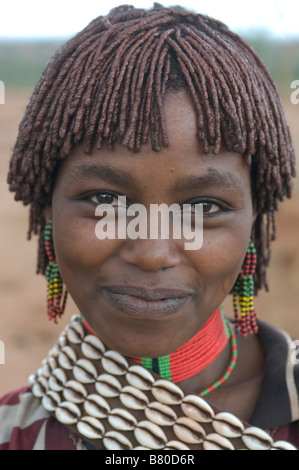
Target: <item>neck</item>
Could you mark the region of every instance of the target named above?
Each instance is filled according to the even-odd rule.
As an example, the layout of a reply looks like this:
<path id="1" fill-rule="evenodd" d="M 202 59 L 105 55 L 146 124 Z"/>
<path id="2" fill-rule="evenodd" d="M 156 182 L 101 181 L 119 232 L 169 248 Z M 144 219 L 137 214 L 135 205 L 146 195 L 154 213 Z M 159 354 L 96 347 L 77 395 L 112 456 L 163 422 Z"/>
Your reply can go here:
<path id="1" fill-rule="evenodd" d="M 146 368 L 175 383 L 181 382 L 197 374 L 207 367 L 219 356 L 226 346 L 230 337 L 230 331 L 228 327 L 228 323 L 225 318 L 223 310 L 219 307 L 200 330 L 187 342 L 169 355 L 157 358 L 133 358 L 137 363 L 141 364 Z M 84 321 L 85 327 L 95 334 L 85 320 Z"/>
<path id="2" fill-rule="evenodd" d="M 175 383 L 181 382 L 199 373 L 207 367 L 219 356 L 226 346 L 229 340 L 229 332 L 226 325 L 226 321 L 222 309 L 218 308 L 202 328 L 188 341 L 175 351 L 166 356 L 155 358 L 135 358 L 135 361 L 142 364 L 146 368 Z"/>

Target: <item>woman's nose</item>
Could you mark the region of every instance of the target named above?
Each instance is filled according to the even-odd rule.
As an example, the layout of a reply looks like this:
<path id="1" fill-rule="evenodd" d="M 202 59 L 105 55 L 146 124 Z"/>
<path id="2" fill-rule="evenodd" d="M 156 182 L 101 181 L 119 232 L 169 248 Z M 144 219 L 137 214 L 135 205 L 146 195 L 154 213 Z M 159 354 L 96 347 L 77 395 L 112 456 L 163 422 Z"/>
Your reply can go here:
<path id="1" fill-rule="evenodd" d="M 127 240 L 122 247 L 120 254 L 121 259 L 126 262 L 137 266 L 144 271 L 157 271 L 163 268 L 167 268 L 177 266 L 181 261 L 180 253 L 176 241 L 169 239 L 138 239 L 134 240 Z"/>

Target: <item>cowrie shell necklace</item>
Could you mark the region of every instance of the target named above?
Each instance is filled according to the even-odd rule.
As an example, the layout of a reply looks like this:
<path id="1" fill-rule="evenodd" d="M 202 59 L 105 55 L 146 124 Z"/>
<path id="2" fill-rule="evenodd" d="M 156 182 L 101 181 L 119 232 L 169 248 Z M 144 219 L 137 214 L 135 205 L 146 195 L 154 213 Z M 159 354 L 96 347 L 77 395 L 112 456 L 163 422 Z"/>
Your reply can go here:
<path id="1" fill-rule="evenodd" d="M 177 385 L 160 377 L 117 352 L 106 348 L 99 338 L 86 332 L 77 315 L 61 334 L 57 343 L 36 373 L 29 378 L 33 395 L 41 400 L 43 407 L 61 423 L 80 436 L 92 442 L 97 449 L 116 450 L 232 450 L 236 449 L 253 450 L 297 450 L 292 444 L 284 441 L 274 441 L 267 432 L 259 428 L 248 425 L 232 414 L 217 410 L 203 398 L 196 395 L 187 394 Z"/>

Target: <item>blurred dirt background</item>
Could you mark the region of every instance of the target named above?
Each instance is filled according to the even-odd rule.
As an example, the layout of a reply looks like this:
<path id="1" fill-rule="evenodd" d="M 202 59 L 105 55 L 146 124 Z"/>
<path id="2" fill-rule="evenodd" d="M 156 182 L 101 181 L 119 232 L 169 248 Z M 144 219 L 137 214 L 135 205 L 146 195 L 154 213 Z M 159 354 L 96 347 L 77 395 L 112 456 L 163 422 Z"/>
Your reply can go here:
<path id="1" fill-rule="evenodd" d="M 5 345 L 5 363 L 0 365 L 0 395 L 16 388 L 26 385 L 28 376 L 40 366 L 42 360 L 54 343 L 59 333 L 68 322 L 72 314 L 77 313 L 76 308 L 69 297 L 65 317 L 57 326 L 46 319 L 46 285 L 44 277 L 35 275 L 37 244 L 35 238 L 30 242 L 26 241 L 28 221 L 28 209 L 13 200 L 13 196 L 8 190 L 6 179 L 10 154 L 16 137 L 18 125 L 32 90 L 32 85 L 22 89 L 17 85 L 6 89 L 5 104 L 0 104 L 0 278 L 0 339 Z M 297 339 L 299 338 L 299 322 L 298 318 L 299 292 L 299 187 L 298 179 L 294 187 L 294 196 L 292 200 L 284 202 L 278 215 L 277 241 L 273 243 L 272 261 L 268 276 L 270 292 L 260 294 L 256 300 L 256 306 L 260 318 L 288 331 Z M 298 159 L 299 151 L 299 105 L 290 104 L 290 87 L 291 79 L 299 78 L 299 73 L 294 77 L 294 68 L 291 77 L 284 78 L 284 85 L 282 89 L 283 101 L 290 126 Z M 3 58 L 0 53 L 0 79 L 7 83 Z M 224 302 L 228 317 L 232 312 L 231 299 Z M 18 69 L 13 68 L 13 78 L 19 73 Z M 37 68 L 34 80 L 39 74 L 41 69 Z M 284 75 L 286 70 L 277 69 Z M 277 67 L 278 59 L 273 62 Z M 7 59 L 7 53 L 3 57 Z M 281 56 L 285 59 L 285 54 Z"/>

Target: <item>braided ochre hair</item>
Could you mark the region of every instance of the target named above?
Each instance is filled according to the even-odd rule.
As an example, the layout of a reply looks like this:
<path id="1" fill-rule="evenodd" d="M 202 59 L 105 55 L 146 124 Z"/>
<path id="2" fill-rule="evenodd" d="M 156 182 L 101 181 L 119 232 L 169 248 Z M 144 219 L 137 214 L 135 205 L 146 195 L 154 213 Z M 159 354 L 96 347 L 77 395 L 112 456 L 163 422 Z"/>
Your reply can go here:
<path id="1" fill-rule="evenodd" d="M 275 238 L 275 213 L 281 200 L 291 196 L 292 178 L 295 174 L 295 158 L 289 131 L 275 85 L 265 66 L 249 45 L 220 22 L 205 16 L 188 11 L 180 7 L 167 8 L 155 3 L 152 9 L 147 10 L 125 5 L 111 10 L 108 15 L 98 17 L 57 51 L 46 67 L 34 91 L 23 118 L 11 160 L 8 181 L 11 191 L 15 191 L 15 199 L 30 205 L 29 239 L 32 233 L 40 235 L 37 273 L 44 273 L 48 261 L 45 252 L 43 238 L 45 221 L 44 208 L 51 203 L 52 191 L 60 161 L 69 155 L 74 146 L 84 141 L 87 155 L 105 139 L 111 148 L 114 140 L 135 151 L 150 139 L 152 148 L 157 151 L 168 144 L 163 103 L 168 90 L 186 89 L 191 95 L 197 111 L 199 141 L 204 152 L 219 153 L 221 144 L 225 150 L 241 153 L 252 161 L 252 190 L 257 216 L 251 237 L 257 249 L 258 262 L 256 276 L 256 290 L 267 286 L 265 274 L 270 255 L 270 241 Z"/>

